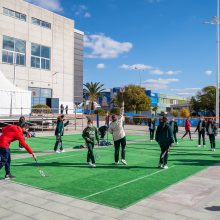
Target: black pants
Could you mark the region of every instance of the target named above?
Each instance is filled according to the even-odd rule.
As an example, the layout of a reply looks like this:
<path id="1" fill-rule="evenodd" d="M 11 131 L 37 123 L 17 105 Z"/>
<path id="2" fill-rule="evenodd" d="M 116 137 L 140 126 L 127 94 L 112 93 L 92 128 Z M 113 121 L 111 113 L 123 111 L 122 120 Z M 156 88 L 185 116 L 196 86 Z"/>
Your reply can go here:
<path id="1" fill-rule="evenodd" d="M 185 134 L 183 135 L 182 140 L 188 133 L 191 141 L 191 131 L 190 130 L 186 130 Z"/>
<path id="2" fill-rule="evenodd" d="M 154 140 L 154 137 L 155 129 L 149 129 L 150 133 L 150 140 Z"/>
<path id="3" fill-rule="evenodd" d="M 99 131 L 100 133 L 100 138 L 103 139 L 104 139 L 106 132 L 104 131 Z"/>
<path id="4" fill-rule="evenodd" d="M 59 144 L 60 146 L 60 150 L 63 150 L 62 140 L 62 136 L 60 135 L 56 135 L 56 142 L 54 147 L 54 151 L 57 151 Z"/>
<path id="5" fill-rule="evenodd" d="M 116 141 L 114 141 L 115 153 L 114 158 L 115 156 L 115 162 L 117 163 L 119 160 L 119 155 L 120 147 L 121 145 L 121 159 L 124 159 L 125 161 L 125 155 L 126 141 L 126 137 L 123 138 Z"/>
<path id="6" fill-rule="evenodd" d="M 94 144 L 92 143 L 86 143 L 87 147 L 88 147 L 87 160 L 88 164 L 91 160 L 94 165 L 95 163 L 95 161 L 93 152 Z"/>
<path id="7" fill-rule="evenodd" d="M 10 174 L 10 168 L 11 158 L 10 149 L 1 148 L 0 146 L 0 170 L 4 165 L 5 167 L 5 169 L 6 175 Z"/>
<path id="8" fill-rule="evenodd" d="M 173 132 L 173 136 L 176 144 L 178 142 L 177 139 L 177 133 L 175 132 Z"/>
<path id="9" fill-rule="evenodd" d="M 201 131 L 199 131 L 198 134 L 198 145 L 201 145 L 201 138 L 202 136 L 203 144 L 204 146 L 205 144 L 205 130 Z"/>
<path id="10" fill-rule="evenodd" d="M 211 149 L 215 149 L 216 145 L 215 142 L 215 135 L 213 134 L 209 134 L 209 138 L 211 147 Z"/>
<path id="11" fill-rule="evenodd" d="M 160 143 L 161 152 L 159 162 L 160 164 L 165 165 L 167 164 L 168 156 L 168 150 L 169 146 L 165 146 L 161 144 Z M 161 158 L 164 153 L 165 153 L 165 156 L 162 158 Z"/>

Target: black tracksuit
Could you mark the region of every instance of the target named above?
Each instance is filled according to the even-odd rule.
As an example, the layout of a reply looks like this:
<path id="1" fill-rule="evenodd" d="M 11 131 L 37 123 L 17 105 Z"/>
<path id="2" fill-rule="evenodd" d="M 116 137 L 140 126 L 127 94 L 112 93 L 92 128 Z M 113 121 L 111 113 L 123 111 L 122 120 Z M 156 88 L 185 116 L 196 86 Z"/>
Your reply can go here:
<path id="1" fill-rule="evenodd" d="M 198 145 L 201 145 L 201 138 L 202 136 L 203 144 L 204 147 L 205 143 L 205 136 L 206 122 L 201 120 L 200 119 L 196 128 L 195 132 L 198 131 Z"/>

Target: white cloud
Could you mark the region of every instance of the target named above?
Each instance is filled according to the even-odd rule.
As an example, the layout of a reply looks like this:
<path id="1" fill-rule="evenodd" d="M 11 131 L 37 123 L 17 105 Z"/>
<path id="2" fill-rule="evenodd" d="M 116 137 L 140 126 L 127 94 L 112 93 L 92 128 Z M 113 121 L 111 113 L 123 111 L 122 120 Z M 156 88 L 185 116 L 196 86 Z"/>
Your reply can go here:
<path id="1" fill-rule="evenodd" d="M 86 57 L 91 58 L 98 58 L 109 59 L 118 57 L 120 53 L 121 54 L 127 52 L 129 52 L 133 46 L 132 43 L 128 42 L 119 42 L 114 40 L 109 37 L 108 37 L 103 34 L 96 34 L 92 35 L 88 35 L 84 37 L 84 45 L 85 47 L 90 49 L 92 51 L 88 54 L 86 54 Z"/>
<path id="2" fill-rule="evenodd" d="M 207 70 L 206 69 L 205 74 L 209 76 L 212 75 L 213 71 L 211 70 Z"/>
<path id="3" fill-rule="evenodd" d="M 72 7 L 72 11 L 74 11 L 75 16 L 80 17 L 89 18 L 91 17 L 91 13 L 89 11 L 87 6 L 83 5 L 75 5 Z"/>
<path id="4" fill-rule="evenodd" d="M 142 64 L 135 64 L 131 65 L 123 64 L 120 66 L 120 68 L 128 70 L 148 70 L 153 68 L 154 67 Z"/>
<path id="5" fill-rule="evenodd" d="M 179 79 L 174 78 L 162 79 L 164 78 L 159 78 L 157 79 L 149 79 L 143 82 L 143 86 L 144 86 L 148 89 L 154 90 L 158 90 L 167 89 L 168 88 L 168 84 L 172 83 L 179 82 Z"/>
<path id="6" fill-rule="evenodd" d="M 96 67 L 98 69 L 105 69 L 106 65 L 105 67 L 105 64 L 101 63 L 99 64 L 97 64 Z"/>
<path id="7" fill-rule="evenodd" d="M 59 0 L 45 0 L 47 1 L 43 0 L 25 0 L 28 2 L 39 6 L 54 12 L 63 12 L 63 9 L 61 5 L 61 1 Z"/>
<path id="8" fill-rule="evenodd" d="M 156 70 L 152 70 L 150 73 L 150 74 L 155 75 L 173 75 L 181 73 L 181 71 L 171 71 L 173 70 L 166 71 L 162 71 L 159 69 L 154 69 Z"/>
<path id="9" fill-rule="evenodd" d="M 201 90 L 201 88 L 183 88 L 181 89 L 171 89 L 171 91 L 175 92 L 175 94 L 182 96 L 192 96 L 196 94 L 197 92 Z"/>

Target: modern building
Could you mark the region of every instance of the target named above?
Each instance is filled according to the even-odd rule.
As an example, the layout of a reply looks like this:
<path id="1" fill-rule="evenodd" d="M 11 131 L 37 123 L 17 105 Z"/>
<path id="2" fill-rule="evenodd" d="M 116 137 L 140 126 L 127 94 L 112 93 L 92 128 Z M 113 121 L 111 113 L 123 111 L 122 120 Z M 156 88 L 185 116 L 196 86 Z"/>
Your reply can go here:
<path id="1" fill-rule="evenodd" d="M 6 77 L 15 85 L 23 89 L 32 91 L 32 105 L 39 104 L 46 104 L 46 98 L 59 98 L 59 104 L 68 105 L 69 109 L 73 108 L 75 102 L 81 102 L 83 90 L 83 37 L 84 33 L 75 29 L 75 25 L 74 21 L 44 9 L 21 0 L 5 0 L 0 2 L 0 69 Z"/>

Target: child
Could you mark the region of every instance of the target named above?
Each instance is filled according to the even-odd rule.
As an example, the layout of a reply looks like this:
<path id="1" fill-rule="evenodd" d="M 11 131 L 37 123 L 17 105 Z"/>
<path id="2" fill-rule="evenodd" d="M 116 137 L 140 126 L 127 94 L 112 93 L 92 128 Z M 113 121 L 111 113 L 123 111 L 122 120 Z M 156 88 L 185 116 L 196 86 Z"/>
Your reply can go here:
<path id="1" fill-rule="evenodd" d="M 93 126 L 93 121 L 90 119 L 88 119 L 87 126 L 83 131 L 82 136 L 84 139 L 88 148 L 87 158 L 87 162 L 89 165 L 90 166 L 94 168 L 96 167 L 95 160 L 93 152 L 93 150 L 95 143 L 95 138 L 99 144 L 99 140 L 97 128 Z"/>
<path id="2" fill-rule="evenodd" d="M 167 166 L 168 154 L 169 148 L 172 147 L 173 142 L 174 144 L 173 136 L 171 128 L 168 124 L 168 120 L 167 117 L 163 117 L 163 120 L 159 126 L 157 127 L 155 140 L 159 143 L 161 150 L 161 152 L 159 162 L 159 167 L 163 169 L 167 169 L 169 167 Z"/>
<path id="3" fill-rule="evenodd" d="M 64 115 L 60 115 L 62 116 L 58 116 L 57 121 L 57 125 L 55 130 L 56 142 L 54 148 L 54 150 L 56 153 L 65 152 L 63 148 L 62 141 L 62 137 L 64 134 L 64 127 L 66 127 L 69 123 L 69 122 L 68 120 L 65 124 L 64 122 L 65 118 L 64 120 Z M 60 149 L 58 149 L 59 143 L 60 145 Z"/>
<path id="4" fill-rule="evenodd" d="M 154 136 L 156 127 L 155 125 L 155 121 L 152 117 L 152 120 L 151 117 L 148 123 L 150 134 L 150 141 L 152 142 L 154 140 Z"/>
<path id="5" fill-rule="evenodd" d="M 217 136 L 218 130 L 215 122 L 211 119 L 209 119 L 206 126 L 206 130 L 207 134 L 209 137 L 211 148 L 212 151 L 215 151 L 216 144 L 215 141 L 215 136 Z"/>
<path id="6" fill-rule="evenodd" d="M 172 130 L 174 139 L 176 144 L 178 145 L 177 137 L 178 129 L 178 125 L 176 121 L 175 122 L 175 118 L 172 118 L 172 122 L 171 120 L 169 124 Z"/>

